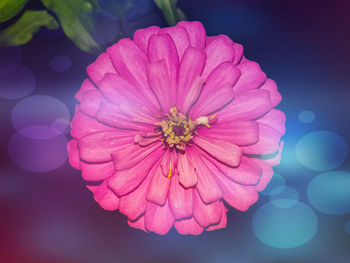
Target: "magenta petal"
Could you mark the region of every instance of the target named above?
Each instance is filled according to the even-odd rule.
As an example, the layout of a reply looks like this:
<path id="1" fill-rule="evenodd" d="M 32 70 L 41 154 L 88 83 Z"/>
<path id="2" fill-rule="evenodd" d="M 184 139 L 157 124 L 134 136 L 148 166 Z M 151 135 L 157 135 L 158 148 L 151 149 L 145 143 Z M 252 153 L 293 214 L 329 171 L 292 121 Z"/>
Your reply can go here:
<path id="1" fill-rule="evenodd" d="M 285 124 L 286 118 L 285 114 L 281 111 L 280 110 L 272 109 L 271 111 L 266 114 L 262 117 L 257 120 L 257 122 L 273 128 L 279 132 L 281 136 L 283 136 L 285 132 Z"/>
<path id="2" fill-rule="evenodd" d="M 90 134 L 93 133 L 105 131 L 109 131 L 114 130 L 114 128 L 103 124 L 99 122 L 95 119 L 88 116 L 78 110 L 77 110 L 72 120 L 71 125 L 71 133 L 72 137 L 79 139 L 80 138 Z"/>
<path id="3" fill-rule="evenodd" d="M 147 194 L 147 200 L 161 206 L 164 205 L 167 199 L 170 185 L 170 179 L 164 176 L 163 175 L 161 167 L 159 166 L 156 171 L 152 178 Z"/>
<path id="4" fill-rule="evenodd" d="M 234 43 L 233 45 L 235 52 L 235 56 L 233 60 L 233 64 L 237 64 L 240 63 L 243 55 L 243 50 L 244 52 L 243 46 L 237 43 Z"/>
<path id="5" fill-rule="evenodd" d="M 100 181 L 105 179 L 111 176 L 115 173 L 114 165 L 113 162 L 109 162 L 97 164 L 93 164 L 82 162 L 81 163 L 82 176 L 85 181 Z"/>
<path id="6" fill-rule="evenodd" d="M 145 212 L 147 204 L 146 196 L 147 192 L 152 176 L 147 176 L 147 178 L 142 182 L 140 186 L 130 193 L 121 197 L 120 199 L 119 206 L 119 211 L 123 214 L 127 216 L 130 221 L 134 221 L 141 216 Z"/>
<path id="7" fill-rule="evenodd" d="M 149 155 L 152 155 L 155 150 L 162 148 L 162 143 L 158 142 L 145 147 L 140 147 L 139 145 L 132 143 L 126 147 L 119 149 L 116 151 L 112 152 L 112 157 L 115 163 L 115 166 L 116 170 L 124 170 L 129 169 L 143 160 Z"/>
<path id="8" fill-rule="evenodd" d="M 82 101 L 82 98 L 85 92 L 90 91 L 97 90 L 96 88 L 89 79 L 85 79 L 81 86 L 80 90 L 75 94 L 75 98 L 80 102 Z"/>
<path id="9" fill-rule="evenodd" d="M 198 179 L 198 182 L 196 186 L 196 190 L 197 190 L 203 202 L 207 204 L 212 203 L 222 198 L 222 194 L 219 187 L 216 182 L 214 176 L 212 172 L 206 165 L 203 161 L 199 154 L 194 151 L 196 150 L 192 149 L 190 154 L 194 167 L 195 167 Z"/>
<path id="10" fill-rule="evenodd" d="M 90 90 L 92 91 L 87 91 L 83 94 L 80 106 L 79 107 L 80 110 L 86 114 L 92 117 L 95 117 L 100 105 L 105 99 L 100 92 L 101 91 L 95 90 Z"/>
<path id="11" fill-rule="evenodd" d="M 174 102 L 176 96 L 177 76 L 178 75 L 179 57 L 174 42 L 171 37 L 167 34 L 159 34 L 151 37 L 149 41 L 148 52 L 148 58 L 150 62 L 156 62 L 160 60 L 164 60 L 166 65 L 166 69 L 167 69 L 170 82 L 170 94 L 173 101 Z"/>
<path id="12" fill-rule="evenodd" d="M 168 72 L 165 61 L 161 60 L 156 62 L 148 64 L 147 69 L 147 75 L 149 83 L 154 93 L 157 97 L 160 104 L 164 112 L 168 112 L 172 106 L 172 101 L 176 98 L 172 98 L 172 91 Z"/>
<path id="13" fill-rule="evenodd" d="M 97 120 L 102 123 L 110 126 L 120 128 L 120 129 L 135 130 L 145 132 L 153 132 L 155 127 L 156 126 L 136 122 L 121 113 L 120 108 L 118 105 L 113 104 L 106 102 L 102 102 L 96 115 Z M 124 131 L 126 132 L 135 133 L 134 131 Z"/>
<path id="14" fill-rule="evenodd" d="M 128 225 L 131 227 L 142 230 L 146 232 L 148 232 L 145 227 L 144 216 L 141 216 L 141 217 L 134 221 L 132 221 L 128 220 Z"/>
<path id="15" fill-rule="evenodd" d="M 80 169 L 80 159 L 79 155 L 78 144 L 77 140 L 73 139 L 72 140 L 71 139 L 67 145 L 67 149 L 69 157 L 69 162 L 72 167 L 76 169 Z"/>
<path id="16" fill-rule="evenodd" d="M 153 124 L 157 122 L 160 121 L 152 116 L 152 114 L 146 108 L 139 105 L 134 105 L 136 104 L 126 101 L 120 104 L 120 111 L 126 116 L 130 118 L 134 121 L 136 122 L 143 123 L 151 125 L 155 125 Z"/>
<path id="17" fill-rule="evenodd" d="M 197 136 L 193 138 L 193 142 L 208 153 L 209 154 L 219 161 L 231 166 L 237 166 L 239 165 L 242 153 L 241 149 L 238 146 L 231 143 L 225 141 L 208 138 L 204 138 Z"/>
<path id="18" fill-rule="evenodd" d="M 257 142 L 259 138 L 259 127 L 257 122 L 251 121 L 235 121 L 237 122 L 219 123 L 211 126 L 209 129 L 204 127 L 198 130 L 198 135 L 209 138 L 219 138 L 223 140 L 240 146 L 243 145 L 248 145 L 253 144 Z"/>
<path id="19" fill-rule="evenodd" d="M 118 209 L 119 203 L 119 198 L 108 188 L 107 183 L 105 180 L 101 185 L 97 187 L 94 193 L 94 197 L 95 199 L 100 205 L 103 209 L 111 211 Z"/>
<path id="20" fill-rule="evenodd" d="M 270 95 L 270 99 L 273 107 L 277 106 L 280 102 L 282 98 L 281 99 L 281 95 L 278 91 L 276 83 L 274 81 L 270 79 L 266 79 L 265 83 L 262 85 L 260 89 L 268 91 Z"/>
<path id="21" fill-rule="evenodd" d="M 270 154 L 275 152 L 278 150 L 280 141 L 281 135 L 278 131 L 273 128 L 270 127 L 263 124 L 259 124 L 259 141 L 255 144 L 247 146 L 243 146 L 241 147 L 242 149 L 245 154 Z"/>
<path id="22" fill-rule="evenodd" d="M 204 68 L 205 63 L 206 59 L 206 54 L 202 50 L 194 48 L 188 48 L 185 52 L 180 63 L 179 67 L 179 71 L 177 91 L 177 96 L 176 98 L 177 106 L 182 109 L 182 104 L 185 99 L 188 90 L 194 82 L 195 78 L 201 75 Z"/>
<path id="23" fill-rule="evenodd" d="M 158 160 L 161 156 L 163 152 L 160 148 L 160 150 L 156 150 L 153 154 L 149 154 L 144 160 L 131 168 L 127 170 L 117 171 L 109 180 L 109 186 L 118 196 L 122 196 L 127 194 L 134 190 L 141 184 L 148 174 L 151 176 L 153 176 L 159 164 Z"/>
<path id="24" fill-rule="evenodd" d="M 154 95 L 149 87 L 146 75 L 147 56 L 140 49 L 132 40 L 126 38 L 121 40 L 116 44 L 107 49 L 107 50 L 111 57 L 113 63 L 119 74 L 125 77 L 137 87 L 144 95 L 147 100 L 154 107 L 148 108 L 151 110 L 158 110 L 158 104 L 156 99 Z"/>
<path id="25" fill-rule="evenodd" d="M 211 231 L 223 228 L 225 228 L 227 224 L 227 217 L 226 212 L 227 210 L 224 205 L 222 201 L 220 204 L 221 204 L 221 212 L 222 216 L 220 222 L 218 224 L 209 226 L 206 230 L 207 231 Z"/>
<path id="26" fill-rule="evenodd" d="M 182 106 L 181 107 L 181 111 L 185 113 L 187 113 L 192 105 L 196 102 L 201 92 L 202 88 L 204 84 L 204 79 L 200 77 L 197 77 L 194 81 L 190 88 L 188 89 Z"/>
<path id="27" fill-rule="evenodd" d="M 169 232 L 175 221 L 175 220 L 171 212 L 171 211 L 167 201 L 164 206 L 159 206 L 151 202 L 148 202 L 147 205 L 145 216 L 145 225 L 147 230 L 158 234 L 163 235 Z"/>
<path id="28" fill-rule="evenodd" d="M 178 167 L 179 181 L 183 187 L 187 188 L 195 186 L 197 183 L 197 175 L 194 167 L 190 158 L 188 154 L 184 153 L 186 154 L 179 154 L 178 157 Z"/>
<path id="29" fill-rule="evenodd" d="M 231 206 L 240 211 L 245 211 L 253 204 L 258 200 L 258 194 L 254 186 L 246 186 L 238 184 L 234 182 L 221 173 L 216 173 L 216 178 L 219 185 L 222 191 L 223 199 Z"/>
<path id="30" fill-rule="evenodd" d="M 133 137 L 131 133 L 124 131 L 116 130 L 114 131 L 108 131 L 96 133 L 91 134 L 81 138 L 78 140 L 78 144 L 80 151 L 80 158 L 86 162 L 99 163 L 111 161 L 112 159 L 111 153 L 119 149 L 125 145 L 129 144 L 133 141 Z"/>
<path id="31" fill-rule="evenodd" d="M 94 63 L 90 64 L 87 68 L 87 72 L 91 80 L 97 85 L 102 78 L 103 78 L 106 73 L 111 73 L 118 74 L 115 69 L 111 61 L 110 55 L 106 53 L 102 53 L 96 60 Z"/>
<path id="32" fill-rule="evenodd" d="M 207 205 L 203 203 L 197 191 L 194 191 L 193 197 L 194 199 L 193 215 L 196 220 L 202 227 L 206 227 L 210 225 L 214 225 L 219 223 L 222 217 L 221 210 L 220 200 L 217 201 Z"/>
<path id="33" fill-rule="evenodd" d="M 232 122 L 238 120 L 252 120 L 257 118 L 263 115 L 269 111 L 272 107 L 269 94 L 267 91 L 258 89 L 253 90 L 249 90 L 241 92 L 235 95 L 234 100 L 227 106 L 222 110 L 218 112 L 218 118 L 217 122 L 220 123 Z"/>
<path id="34" fill-rule="evenodd" d="M 196 21 L 190 22 L 186 21 L 182 21 L 178 23 L 177 26 L 180 26 L 186 29 L 187 32 L 189 37 L 191 46 L 194 47 L 202 49 L 204 48 L 206 41 L 206 34 L 205 30 L 203 26 L 200 22 Z"/>
<path id="35" fill-rule="evenodd" d="M 174 226 L 175 228 L 178 232 L 179 233 L 183 235 L 189 235 L 187 234 L 194 235 L 200 235 L 203 231 L 203 226 L 202 228 L 192 216 L 191 218 L 187 219 L 180 220 L 176 220 Z"/>
<path id="36" fill-rule="evenodd" d="M 239 80 L 237 82 L 233 89 L 234 89 L 235 92 L 239 92 L 245 90 L 251 89 L 255 89 L 262 85 L 265 81 L 266 79 L 266 75 L 261 69 L 259 65 L 255 62 L 250 61 L 250 62 L 241 63 L 237 66 L 241 71 L 241 76 Z"/>
<path id="37" fill-rule="evenodd" d="M 179 182 L 178 175 L 176 172 L 171 178 L 171 180 L 169 192 L 169 197 L 168 199 L 171 210 L 174 217 L 178 220 L 178 219 L 187 218 L 192 216 L 193 206 L 193 188 L 191 188 L 185 189 Z"/>
<path id="38" fill-rule="evenodd" d="M 148 44 L 150 37 L 158 33 L 160 29 L 160 28 L 156 26 L 152 26 L 147 28 L 136 30 L 134 34 L 134 41 L 138 46 L 145 54 L 147 53 L 148 45 Z"/>
<path id="39" fill-rule="evenodd" d="M 209 94 L 206 96 L 203 94 L 200 95 L 200 101 L 197 102 L 191 110 L 191 115 L 195 118 L 208 115 L 218 110 L 230 102 L 233 98 L 234 95 L 231 84 L 224 84 L 223 86 L 219 87 L 213 92 L 209 95 Z"/>
<path id="40" fill-rule="evenodd" d="M 262 174 L 259 182 L 255 187 L 257 191 L 263 191 L 267 185 L 270 181 L 273 175 L 273 169 L 261 159 L 249 158 L 253 161 L 258 165 L 259 165 L 262 170 Z"/>
<path id="41" fill-rule="evenodd" d="M 137 87 L 125 78 L 125 77 L 114 74 L 106 74 L 100 82 L 99 84 L 99 88 L 103 94 L 107 99 L 109 101 L 118 105 L 125 101 L 134 102 L 142 104 L 149 106 L 149 105 Z"/>
<path id="42" fill-rule="evenodd" d="M 176 27 L 170 27 L 162 28 L 159 33 L 160 34 L 161 34 L 165 33 L 170 35 L 174 42 L 176 46 L 178 55 L 179 55 L 179 59 L 181 59 L 186 49 L 190 46 L 190 42 L 188 33 L 187 32 L 183 27 L 179 26 L 174 26 Z"/>
<path id="43" fill-rule="evenodd" d="M 235 51 L 233 46 L 233 42 L 227 36 L 221 35 L 217 37 L 212 41 L 205 47 L 205 51 L 207 56 L 206 64 L 202 75 L 203 78 L 207 78 L 214 69 L 219 65 L 224 62 L 228 61 L 232 62 L 233 59 L 235 55 Z"/>

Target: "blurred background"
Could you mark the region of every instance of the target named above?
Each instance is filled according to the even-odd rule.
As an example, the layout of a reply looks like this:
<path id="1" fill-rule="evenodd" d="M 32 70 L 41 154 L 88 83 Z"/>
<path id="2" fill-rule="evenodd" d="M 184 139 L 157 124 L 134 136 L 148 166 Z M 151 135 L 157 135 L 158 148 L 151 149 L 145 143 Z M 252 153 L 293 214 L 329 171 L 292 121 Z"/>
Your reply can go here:
<path id="1" fill-rule="evenodd" d="M 69 123 L 74 112 L 74 95 L 87 75 L 85 70 L 107 46 L 124 37 L 131 37 L 136 29 L 152 25 L 165 26 L 172 22 L 152 0 L 67 0 L 55 5 L 54 0 L 16 0 L 18 13 L 10 11 L 6 19 L 0 3 L 0 125 L 0 263 L 102 263 L 131 262 L 256 263 L 294 262 L 341 263 L 350 262 L 350 163 L 349 154 L 350 132 L 350 2 L 337 0 L 300 1 L 253 0 L 249 1 L 171 0 L 177 19 L 197 20 L 203 22 L 208 35 L 226 34 L 235 42 L 243 44 L 246 58 L 258 62 L 268 77 L 276 81 L 283 99 L 278 108 L 284 111 L 287 117 L 285 143 L 281 164 L 275 168 L 275 174 L 267 189 L 261 193 L 259 201 L 244 213 L 229 209 L 227 228 L 194 236 L 181 236 L 173 228 L 165 237 L 146 233 L 129 227 L 123 214 L 103 210 L 93 199 L 78 171 L 70 167 L 67 161 L 66 143 L 70 139 Z"/>

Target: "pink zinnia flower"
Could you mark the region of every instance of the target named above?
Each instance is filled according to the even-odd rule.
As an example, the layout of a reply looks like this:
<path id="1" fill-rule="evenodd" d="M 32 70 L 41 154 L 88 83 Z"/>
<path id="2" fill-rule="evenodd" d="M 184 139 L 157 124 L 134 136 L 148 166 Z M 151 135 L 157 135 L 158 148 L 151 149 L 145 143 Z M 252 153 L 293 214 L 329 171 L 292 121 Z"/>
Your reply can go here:
<path id="1" fill-rule="evenodd" d="M 179 233 L 199 235 L 203 230 L 207 231 L 226 227 L 227 205 L 241 211 L 245 211 L 258 200 L 258 192 L 265 188 L 273 174 L 272 166 L 278 164 L 283 143 L 279 141 L 285 130 L 285 114 L 273 108 L 282 100 L 274 81 L 265 77 L 258 64 L 243 57 L 243 47 L 224 35 L 207 37 L 201 22 L 180 22 L 175 27 L 161 28 L 154 26 L 136 31 L 133 40 L 126 38 L 112 46 L 87 68 L 89 79 L 85 80 L 76 96 L 80 104 L 76 106 L 76 112 L 71 124 L 73 137 L 68 146 L 71 165 L 80 170 L 97 202 L 106 210 L 117 210 L 126 215 L 130 226 L 164 235 L 174 226 Z"/>

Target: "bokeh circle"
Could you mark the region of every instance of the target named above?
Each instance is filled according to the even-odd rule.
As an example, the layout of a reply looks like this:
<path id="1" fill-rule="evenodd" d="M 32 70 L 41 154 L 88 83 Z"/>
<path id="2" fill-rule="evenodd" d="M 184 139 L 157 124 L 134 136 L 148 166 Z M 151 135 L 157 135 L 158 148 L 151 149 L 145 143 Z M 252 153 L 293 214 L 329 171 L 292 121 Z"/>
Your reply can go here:
<path id="1" fill-rule="evenodd" d="M 310 123 L 314 121 L 316 117 L 315 113 L 311 111 L 307 110 L 300 112 L 298 116 L 299 120 L 304 123 Z"/>
<path id="2" fill-rule="evenodd" d="M 269 202 L 258 208 L 253 217 L 252 224 L 254 233 L 260 241 L 272 247 L 279 248 L 295 248 L 303 245 L 312 239 L 316 232 L 318 227 L 318 222 L 316 214 L 314 213 L 312 209 L 303 203 L 299 202 L 293 206 L 286 208 L 279 208 L 270 202 Z"/>
<path id="3" fill-rule="evenodd" d="M 71 68 L 72 64 L 72 63 L 69 57 L 60 55 L 52 58 L 50 62 L 50 66 L 54 71 L 59 72 L 65 72 L 69 70 Z"/>
<path id="4" fill-rule="evenodd" d="M 317 210 L 326 214 L 337 215 L 342 215 L 350 213 L 350 173 L 341 171 L 329 171 L 316 176 L 309 184 L 307 190 L 307 196 L 310 203 Z"/>
<path id="5" fill-rule="evenodd" d="M 334 169 L 338 167 L 343 164 L 346 159 L 348 155 L 348 148 L 347 144 L 343 138 L 337 134 L 333 132 L 327 131 L 315 131 L 305 135 L 297 142 L 295 150 L 296 156 L 299 162 L 306 167 L 312 170 L 319 171 L 325 171 Z"/>
<path id="6" fill-rule="evenodd" d="M 269 196 L 273 194 L 274 195 L 279 193 L 282 192 L 284 187 L 286 183 L 284 177 L 280 174 L 276 172 L 275 171 L 272 177 L 272 178 L 265 189 L 263 191 L 259 192 L 263 195 Z"/>
<path id="7" fill-rule="evenodd" d="M 272 190 L 270 198 L 271 203 L 280 208 L 286 208 L 291 207 L 298 203 L 299 199 L 299 195 L 298 191 L 294 188 L 287 186 L 279 186 Z"/>

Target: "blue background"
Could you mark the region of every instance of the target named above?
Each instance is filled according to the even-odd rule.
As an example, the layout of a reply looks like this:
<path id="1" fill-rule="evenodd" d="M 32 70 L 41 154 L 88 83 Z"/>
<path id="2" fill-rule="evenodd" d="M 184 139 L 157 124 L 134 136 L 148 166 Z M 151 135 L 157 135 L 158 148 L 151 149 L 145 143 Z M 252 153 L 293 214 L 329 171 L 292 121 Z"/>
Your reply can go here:
<path id="1" fill-rule="evenodd" d="M 287 116 L 285 143 L 281 164 L 275 168 L 276 174 L 270 187 L 248 211 L 243 213 L 230 209 L 228 213 L 228 223 L 225 229 L 205 233 L 199 236 L 181 236 L 173 229 L 164 237 L 129 228 L 123 215 L 101 209 L 85 186 L 79 171 L 72 169 L 65 159 L 47 172 L 32 172 L 23 162 L 16 163 L 16 151 L 12 157 L 8 146 L 16 133 L 11 115 L 20 98 L 10 99 L 0 96 L 0 115 L 1 123 L 0 150 L 0 262 L 106 263 L 113 262 L 177 262 L 223 263 L 244 262 L 252 263 L 297 262 L 341 263 L 350 262 L 350 198 L 348 146 L 350 142 L 350 29 L 350 1 L 273 1 L 179 0 L 179 6 L 190 19 L 203 22 L 208 35 L 226 34 L 234 41 L 243 45 L 246 57 L 259 63 L 264 72 L 277 83 L 283 99 L 279 107 Z M 0 77 L 0 85 L 23 82 L 35 86 L 31 93 L 20 97 L 25 98 L 35 95 L 49 95 L 64 103 L 72 117 L 75 101 L 73 97 L 86 77 L 85 67 L 95 60 L 96 56 L 81 52 L 61 31 L 51 32 L 42 29 L 32 41 L 20 48 L 0 49 L 1 58 L 0 65 L 15 63 L 30 69 L 33 77 L 19 71 L 16 80 Z M 324 172 L 331 173 L 330 178 L 326 179 L 311 189 L 310 182 Z M 150 8 L 159 26 L 165 26 L 165 22 L 158 10 Z M 303 136 L 316 131 L 324 131 L 322 136 L 312 136 L 300 141 Z M 343 176 L 331 177 L 335 170 L 346 172 Z M 282 186 L 281 191 L 273 193 L 273 186 Z M 40 5 L 31 2 L 30 7 L 41 9 Z M 148 26 L 147 22 L 139 22 L 139 27 Z M 276 227 L 269 230 L 268 223 L 274 223 Z M 302 111 L 311 111 L 311 118 L 306 114 Z M 280 202 L 278 207 L 273 205 L 276 200 Z M 305 156 L 317 158 L 310 161 Z M 5 90 L 2 95 L 12 93 Z M 45 150 L 55 152 L 54 148 Z"/>

